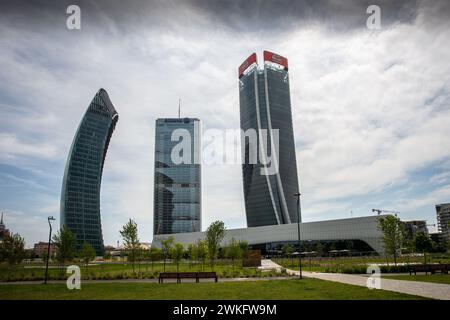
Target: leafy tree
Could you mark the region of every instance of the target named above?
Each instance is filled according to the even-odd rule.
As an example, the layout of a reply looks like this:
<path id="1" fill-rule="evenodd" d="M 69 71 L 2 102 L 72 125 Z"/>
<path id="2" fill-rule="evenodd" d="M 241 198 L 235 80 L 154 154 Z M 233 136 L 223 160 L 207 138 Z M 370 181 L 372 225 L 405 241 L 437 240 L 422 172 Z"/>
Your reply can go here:
<path id="1" fill-rule="evenodd" d="M 154 261 L 156 261 L 160 259 L 162 255 L 162 251 L 156 247 L 153 247 L 153 245 L 150 249 L 149 254 L 151 262 L 152 268 L 152 272 L 154 268 Z"/>
<path id="2" fill-rule="evenodd" d="M 174 237 L 172 236 L 170 236 L 166 239 L 161 241 L 162 247 L 162 252 L 164 260 L 164 272 L 166 269 L 166 263 L 167 259 L 170 257 L 172 246 L 173 248 L 174 241 Z"/>
<path id="3" fill-rule="evenodd" d="M 140 244 L 139 244 L 135 252 L 135 259 L 137 260 L 138 264 L 138 271 L 139 275 L 141 271 L 141 265 L 142 259 L 143 259 L 145 255 L 145 251 L 141 246 Z"/>
<path id="4" fill-rule="evenodd" d="M 207 255 L 207 247 L 205 241 L 199 239 L 196 245 L 196 249 L 197 259 L 201 261 L 202 263 L 202 270 L 204 270 L 204 266 Z"/>
<path id="5" fill-rule="evenodd" d="M 26 254 L 25 247 L 25 241 L 23 237 L 16 233 L 11 235 L 7 234 L 5 235 L 2 242 L 0 242 L 0 262 L 7 261 L 9 265 L 20 264 L 24 258 Z"/>
<path id="6" fill-rule="evenodd" d="M 150 251 L 151 250 L 147 249 L 142 248 L 141 251 L 141 259 L 145 262 L 146 272 L 148 271 L 148 262 L 150 259 Z"/>
<path id="7" fill-rule="evenodd" d="M 123 227 L 120 233 L 122 237 L 125 249 L 127 250 L 132 262 L 133 274 L 135 271 L 135 264 L 136 256 L 140 247 L 140 244 L 138 236 L 138 231 L 136 222 L 130 219 Z"/>
<path id="8" fill-rule="evenodd" d="M 427 252 L 429 252 L 432 248 L 432 241 L 429 236 L 429 235 L 424 232 L 420 231 L 422 232 L 417 232 L 414 239 L 414 246 L 416 250 L 416 251 L 421 252 L 424 254 L 424 262 L 426 265 L 427 261 Z"/>
<path id="9" fill-rule="evenodd" d="M 289 244 L 285 244 L 283 247 L 283 253 L 287 256 L 291 258 L 291 269 L 293 266 L 293 255 L 292 255 L 294 251 L 294 247 L 293 246 Z"/>
<path id="10" fill-rule="evenodd" d="M 195 261 L 196 259 L 197 254 L 196 251 L 196 246 L 194 244 L 190 243 L 187 248 L 186 253 L 189 260 L 189 266 L 191 269 L 192 265 L 192 261 Z"/>
<path id="11" fill-rule="evenodd" d="M 404 225 L 397 216 L 389 215 L 385 217 L 380 217 L 378 220 L 378 228 L 383 234 L 383 240 L 386 254 L 392 254 L 394 258 L 394 264 L 397 265 L 397 257 L 401 250 L 404 239 Z"/>
<path id="12" fill-rule="evenodd" d="M 87 274 L 87 269 L 89 262 L 95 259 L 96 255 L 96 253 L 94 249 L 90 243 L 85 242 L 82 247 L 79 253 L 79 257 L 82 258 L 83 261 L 85 265 L 85 270 Z"/>
<path id="13" fill-rule="evenodd" d="M 239 246 L 241 250 L 241 256 L 245 258 L 248 256 L 249 247 L 248 242 L 244 240 L 240 240 L 239 242 Z"/>
<path id="14" fill-rule="evenodd" d="M 226 257 L 231 259 L 232 261 L 232 269 L 234 272 L 235 260 L 238 259 L 242 257 L 242 250 L 239 242 L 232 238 L 230 244 L 226 247 L 225 252 Z"/>
<path id="15" fill-rule="evenodd" d="M 184 246 L 180 243 L 175 243 L 173 247 L 171 249 L 171 255 L 174 260 L 176 263 L 177 269 L 177 273 L 179 270 L 179 263 L 182 258 L 183 258 L 184 250 Z"/>
<path id="16" fill-rule="evenodd" d="M 76 240 L 74 235 L 67 226 L 63 226 L 53 237 L 53 241 L 56 249 L 56 260 L 60 263 L 62 268 L 60 272 L 63 272 L 64 266 L 66 261 L 71 261 L 75 257 L 76 251 Z"/>
<path id="17" fill-rule="evenodd" d="M 47 250 L 44 250 L 42 253 L 42 261 L 45 262 L 46 262 L 47 258 L 48 255 Z M 50 258 L 51 260 L 51 257 Z"/>
<path id="18" fill-rule="evenodd" d="M 324 249 L 322 244 L 320 243 L 322 242 L 317 242 L 316 246 L 315 247 L 315 251 L 316 251 L 318 256 L 322 256 L 323 254 Z"/>
<path id="19" fill-rule="evenodd" d="M 112 255 L 110 251 L 105 251 L 103 257 L 104 260 L 108 260 L 112 258 Z"/>
<path id="20" fill-rule="evenodd" d="M 223 221 L 214 221 L 208 228 L 206 232 L 206 243 L 208 248 L 208 252 L 210 260 L 210 266 L 214 269 L 215 260 L 217 256 L 219 249 L 220 244 L 224 237 L 226 232 L 226 229 Z"/>
<path id="21" fill-rule="evenodd" d="M 436 243 L 436 252 L 446 253 L 449 248 L 449 241 L 446 240 L 446 239 L 442 239 Z"/>

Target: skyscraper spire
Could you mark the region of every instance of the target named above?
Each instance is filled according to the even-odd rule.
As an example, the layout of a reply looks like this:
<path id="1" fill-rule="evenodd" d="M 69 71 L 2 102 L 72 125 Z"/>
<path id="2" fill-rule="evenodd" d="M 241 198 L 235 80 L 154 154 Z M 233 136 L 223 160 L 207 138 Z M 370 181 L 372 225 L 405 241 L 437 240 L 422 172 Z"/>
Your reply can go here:
<path id="1" fill-rule="evenodd" d="M 1 217 L 0 224 L 3 224 L 3 213 L 2 211 Z"/>
<path id="2" fill-rule="evenodd" d="M 179 98 L 179 102 L 178 115 L 179 120 L 180 119 L 180 115 L 181 103 L 181 98 Z"/>

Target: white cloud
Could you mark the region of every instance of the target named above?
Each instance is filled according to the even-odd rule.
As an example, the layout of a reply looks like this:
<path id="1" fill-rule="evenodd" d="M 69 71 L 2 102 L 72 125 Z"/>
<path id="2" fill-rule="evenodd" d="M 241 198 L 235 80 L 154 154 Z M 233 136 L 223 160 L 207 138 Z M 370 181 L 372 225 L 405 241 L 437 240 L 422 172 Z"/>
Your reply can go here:
<path id="1" fill-rule="evenodd" d="M 2 152 L 0 156 L 2 160 L 13 159 L 17 157 L 28 157 L 47 158 L 51 158 L 56 154 L 56 149 L 53 145 L 46 143 L 32 143 L 21 141 L 14 134 L 6 133 L 0 133 L 0 148 Z"/>
<path id="2" fill-rule="evenodd" d="M 392 201 L 384 191 L 388 188 L 405 188 L 414 172 L 450 158 L 450 110 L 449 106 L 450 52 L 447 41 L 450 30 L 429 22 L 434 10 L 419 10 L 416 20 L 410 23 L 394 24 L 373 33 L 364 27 L 339 32 L 316 24 L 297 26 L 280 34 L 260 32 L 240 33 L 219 25 L 206 12 L 183 11 L 195 18 L 178 23 L 175 18 L 158 27 L 136 24 L 132 33 L 124 34 L 109 18 L 101 20 L 102 28 L 81 29 L 78 33 L 69 32 L 62 27 L 45 33 L 3 25 L 0 34 L 1 93 L 18 100 L 0 104 L 0 109 L 4 114 L 0 138 L 1 159 L 33 157 L 39 159 L 55 158 L 63 166 L 77 126 L 95 92 L 102 86 L 107 90 L 119 114 L 119 121 L 112 138 L 105 165 L 102 187 L 102 216 L 104 237 L 107 244 L 115 244 L 120 227 L 129 218 L 135 218 L 139 225 L 142 240 L 151 241 L 153 214 L 153 168 L 154 120 L 159 117 L 176 117 L 179 96 L 182 100 L 182 116 L 200 117 L 204 128 L 239 128 L 237 66 L 253 51 L 260 56 L 265 48 L 289 57 L 291 94 L 300 184 L 303 196 L 302 209 L 304 221 L 328 218 L 348 217 L 350 209 L 362 215 L 373 205 Z M 203 166 L 203 227 L 213 220 L 223 219 L 230 228 L 246 226 L 240 166 Z M 428 189 L 421 204 L 443 198 L 447 195 L 434 196 L 439 190 Z M 30 230 L 40 237 L 45 240 L 45 231 Z M 63 171 L 54 170 L 51 175 L 62 177 Z M 419 206 L 404 206 L 405 210 L 412 210 Z M 367 197 L 365 204 L 359 203 L 361 197 Z M 406 193 L 405 203 L 413 196 Z"/>

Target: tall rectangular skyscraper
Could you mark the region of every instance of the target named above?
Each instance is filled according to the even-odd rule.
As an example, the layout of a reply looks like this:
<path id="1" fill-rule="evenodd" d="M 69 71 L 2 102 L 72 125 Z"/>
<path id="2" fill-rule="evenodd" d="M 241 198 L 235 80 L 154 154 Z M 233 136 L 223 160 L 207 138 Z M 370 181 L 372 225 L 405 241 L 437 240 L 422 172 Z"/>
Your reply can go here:
<path id="1" fill-rule="evenodd" d="M 264 66 L 258 69 L 257 58 L 255 52 L 239 66 L 240 121 L 242 131 L 253 130 L 267 130 L 267 150 L 262 150 L 264 154 L 271 154 L 272 159 L 277 159 L 278 169 L 275 174 L 262 174 L 265 166 L 261 160 L 261 152 L 258 152 L 258 163 L 250 163 L 249 153 L 251 148 L 248 140 L 242 140 L 245 158 L 242 166 L 245 207 L 248 227 L 292 223 L 297 222 L 297 200 L 293 194 L 299 191 L 294 137 L 292 121 L 288 68 L 288 60 L 283 57 L 268 51 L 264 51 Z M 263 145 L 262 137 L 258 135 L 258 149 Z M 278 129 L 278 141 L 275 140 L 274 129 Z M 278 151 L 271 147 L 278 142 Z"/>
<path id="2" fill-rule="evenodd" d="M 200 120 L 195 118 L 164 118 L 156 120 L 155 137 L 155 162 L 154 185 L 154 235 L 201 231 L 201 176 L 200 153 Z M 185 149 L 180 149 L 181 144 Z"/>

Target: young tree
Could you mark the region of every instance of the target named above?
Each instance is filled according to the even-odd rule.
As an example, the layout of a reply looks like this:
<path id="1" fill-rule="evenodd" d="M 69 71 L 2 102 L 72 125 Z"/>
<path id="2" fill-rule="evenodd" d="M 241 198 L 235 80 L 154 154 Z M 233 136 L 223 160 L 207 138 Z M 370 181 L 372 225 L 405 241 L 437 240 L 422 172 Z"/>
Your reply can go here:
<path id="1" fill-rule="evenodd" d="M 137 260 L 138 264 L 138 274 L 142 273 L 141 272 L 141 263 L 144 256 L 144 250 L 139 244 L 135 252 L 135 259 Z"/>
<path id="2" fill-rule="evenodd" d="M 162 247 L 162 252 L 164 260 L 164 272 L 166 269 L 166 262 L 168 258 L 169 258 L 171 253 L 171 249 L 174 243 L 174 237 L 172 236 L 170 236 L 166 239 L 161 241 Z"/>
<path id="3" fill-rule="evenodd" d="M 189 260 L 189 268 L 193 267 L 192 266 L 192 262 L 196 260 L 196 246 L 194 244 L 190 243 L 187 248 L 186 253 Z"/>
<path id="4" fill-rule="evenodd" d="M 293 267 L 293 255 L 292 255 L 294 251 L 294 247 L 293 246 L 289 244 L 285 244 L 283 247 L 283 251 L 285 255 L 290 257 L 291 259 L 291 267 Z"/>
<path id="5" fill-rule="evenodd" d="M 179 271 L 179 263 L 182 258 L 183 258 L 184 250 L 184 246 L 180 243 L 175 243 L 173 247 L 171 249 L 171 255 L 175 262 L 176 262 L 177 272 Z"/>
<path id="6" fill-rule="evenodd" d="M 48 256 L 47 250 L 44 250 L 42 253 L 41 258 L 44 263 L 47 259 L 47 254 Z M 51 261 L 51 256 L 50 259 Z"/>
<path id="7" fill-rule="evenodd" d="M 208 252 L 210 260 L 210 266 L 214 269 L 215 260 L 217 256 L 220 244 L 224 237 L 226 232 L 226 229 L 223 221 L 214 221 L 208 228 L 206 232 L 206 243 L 208 248 Z"/>
<path id="8" fill-rule="evenodd" d="M 426 265 L 427 261 L 427 252 L 429 252 L 432 248 L 432 241 L 429 236 L 429 235 L 421 231 L 422 232 L 417 232 L 414 239 L 414 246 L 416 250 L 417 251 L 422 252 L 424 255 L 424 262 Z"/>
<path id="9" fill-rule="evenodd" d="M 148 263 L 150 259 L 150 249 L 146 249 L 142 248 L 141 251 L 141 257 L 144 262 L 145 262 L 146 272 L 148 272 Z"/>
<path id="10" fill-rule="evenodd" d="M 404 238 L 404 227 L 399 218 L 398 217 L 391 215 L 384 217 L 380 217 L 378 220 L 378 228 L 383 234 L 383 240 L 386 254 L 392 254 L 394 258 L 394 264 L 397 265 L 397 257 L 401 250 Z"/>
<path id="11" fill-rule="evenodd" d="M 125 224 L 120 232 L 122 237 L 125 249 L 127 250 L 132 262 L 133 274 L 135 271 L 135 261 L 138 249 L 140 248 L 140 245 L 138 235 L 138 231 L 136 222 L 129 218 L 129 221 Z"/>
<path id="12" fill-rule="evenodd" d="M 320 243 L 322 242 L 317 242 L 316 246 L 315 247 L 315 251 L 316 251 L 318 256 L 321 257 L 323 254 L 324 249 L 322 244 Z"/>
<path id="13" fill-rule="evenodd" d="M 199 239 L 196 245 L 196 250 L 197 258 L 200 262 L 201 260 L 202 270 L 204 270 L 204 266 L 207 254 L 207 247 L 205 241 Z"/>
<path id="14" fill-rule="evenodd" d="M 85 242 L 82 247 L 79 253 L 79 257 L 82 258 L 83 261 L 85 265 L 85 271 L 87 274 L 87 269 L 89 262 L 95 259 L 96 255 L 96 253 L 94 249 L 90 243 Z"/>
<path id="15" fill-rule="evenodd" d="M 154 261 L 156 261 L 160 259 L 162 255 L 162 254 L 161 250 L 156 247 L 151 246 L 149 254 L 150 257 L 152 269 L 153 272 L 154 268 Z"/>
<path id="16" fill-rule="evenodd" d="M 0 262 L 7 261 L 9 265 L 13 265 L 21 263 L 24 258 L 26 254 L 25 247 L 25 241 L 23 237 L 16 233 L 11 235 L 7 234 L 0 243 Z"/>
<path id="17" fill-rule="evenodd" d="M 241 258 L 242 254 L 242 250 L 240 246 L 240 243 L 233 238 L 232 238 L 230 243 L 226 248 L 225 253 L 226 257 L 231 259 L 232 261 L 232 269 L 234 273 L 235 260 Z"/>
<path id="18" fill-rule="evenodd" d="M 110 251 L 105 251 L 103 257 L 104 260 L 108 260 L 112 259 L 112 255 Z"/>
<path id="19" fill-rule="evenodd" d="M 76 251 L 76 240 L 74 235 L 67 226 L 63 226 L 53 237 L 53 242 L 55 246 L 56 250 L 56 259 L 61 265 L 61 272 L 63 272 L 64 266 L 66 261 L 71 261 L 75 257 Z"/>
<path id="20" fill-rule="evenodd" d="M 247 258 L 248 256 L 249 247 L 248 242 L 244 240 L 240 240 L 239 242 L 239 246 L 241 250 L 241 255 L 243 258 Z"/>

